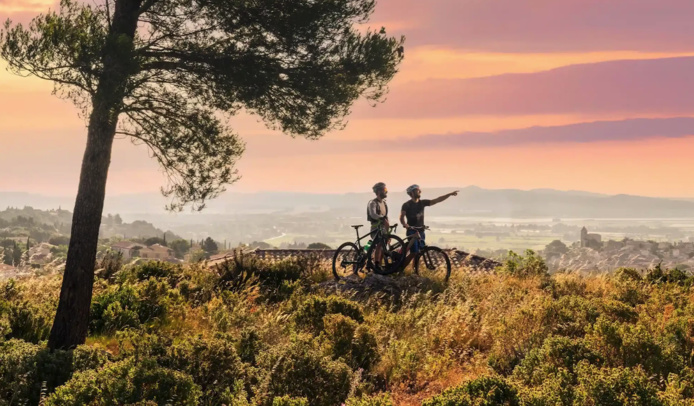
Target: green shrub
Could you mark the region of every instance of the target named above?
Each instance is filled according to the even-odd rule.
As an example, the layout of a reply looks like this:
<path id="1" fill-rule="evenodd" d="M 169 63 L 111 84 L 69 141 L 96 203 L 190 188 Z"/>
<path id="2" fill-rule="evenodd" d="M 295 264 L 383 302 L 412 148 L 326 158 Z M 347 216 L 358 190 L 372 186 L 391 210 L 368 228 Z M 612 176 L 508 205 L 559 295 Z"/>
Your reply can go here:
<path id="1" fill-rule="evenodd" d="M 183 272 L 181 267 L 179 265 L 158 261 L 149 261 L 133 267 L 128 273 L 135 281 L 147 281 L 152 278 L 159 279 L 167 282 L 170 287 L 175 287 L 181 277 Z"/>
<path id="2" fill-rule="evenodd" d="M 571 337 L 581 337 L 585 335 L 585 329 L 596 321 L 600 313 L 598 306 L 591 300 L 578 296 L 564 296 L 550 304 L 547 308 L 545 317 L 552 325 L 552 334 Z"/>
<path id="3" fill-rule="evenodd" d="M 37 355 L 41 348 L 40 346 L 20 340 L 13 339 L 0 344 L 0 399 L 2 404 L 11 404 L 13 401 L 17 404 L 30 401 L 32 394 L 40 391 L 40 386 L 36 387 L 37 378 L 36 361 Z"/>
<path id="4" fill-rule="evenodd" d="M 306 398 L 295 398 L 288 396 L 283 396 L 281 397 L 276 397 L 273 399 L 272 406 L 308 406 L 309 404 Z"/>
<path id="5" fill-rule="evenodd" d="M 125 312 L 137 312 L 137 308 L 139 299 L 136 290 L 134 286 L 126 283 L 112 286 L 100 294 L 96 295 L 92 301 L 90 315 L 90 330 L 95 333 L 107 332 L 120 330 L 126 327 L 132 327 L 130 314 L 125 314 Z M 119 324 L 122 320 L 123 325 Z M 137 318 L 139 324 L 139 315 Z M 106 316 L 110 317 L 107 320 Z"/>
<path id="6" fill-rule="evenodd" d="M 78 372 L 66 383 L 49 396 L 46 404 L 59 406 L 96 404 L 100 405 L 143 404 L 156 404 L 197 405 L 201 395 L 200 388 L 195 384 L 190 376 L 184 373 L 160 367 L 154 360 L 149 359 L 139 360 L 129 359 L 110 364 L 101 369 Z"/>
<path id="7" fill-rule="evenodd" d="M 139 301 L 137 310 L 140 322 L 145 323 L 156 321 L 166 321 L 168 315 L 176 306 L 180 304 L 180 296 L 177 291 L 170 289 L 169 285 L 165 282 L 151 278 L 138 286 L 138 293 Z"/>
<path id="8" fill-rule="evenodd" d="M 492 333 L 494 341 L 488 354 L 488 363 L 494 371 L 503 375 L 509 375 L 515 366 L 521 361 L 530 350 L 541 346 L 545 339 L 561 326 L 557 314 L 557 310 L 550 297 L 539 297 L 522 303 L 516 310 L 500 321 Z"/>
<path id="9" fill-rule="evenodd" d="M 660 394 L 661 398 L 667 406 L 689 406 L 694 405 L 694 371 L 690 368 L 685 368 L 678 374 L 672 374 L 668 377 L 667 384 L 665 391 Z"/>
<path id="10" fill-rule="evenodd" d="M 0 342 L 4 341 L 6 337 L 10 336 L 12 330 L 10 325 L 10 321 L 8 315 L 2 309 L 3 302 L 0 302 Z"/>
<path id="11" fill-rule="evenodd" d="M 523 406 L 552 406 L 575 405 L 574 400 L 575 396 L 574 391 L 576 376 L 564 368 L 559 367 L 554 373 L 546 376 L 537 386 L 519 386 L 519 398 Z"/>
<path id="12" fill-rule="evenodd" d="M 643 288 L 644 287 L 643 280 L 639 272 L 631 268 L 621 268 L 615 272 L 615 282 L 614 287 L 616 288 L 613 294 L 614 298 L 619 301 L 634 307 L 645 302 L 647 298 L 647 295 Z"/>
<path id="13" fill-rule="evenodd" d="M 363 369 L 368 372 L 379 360 L 378 344 L 375 337 L 366 326 L 360 326 L 353 320 L 340 314 L 331 314 L 324 317 L 325 330 L 323 336 L 328 343 L 328 348 L 333 359 L 342 359 L 354 369 Z"/>
<path id="14" fill-rule="evenodd" d="M 45 304 L 41 306 L 36 305 L 28 301 L 22 301 L 10 302 L 7 309 L 7 318 L 9 326 L 8 331 L 8 336 L 12 338 L 16 338 L 35 343 L 42 341 L 48 338 L 52 325 L 54 313 L 53 309 Z"/>
<path id="15" fill-rule="evenodd" d="M 261 294 L 259 300 L 275 303 L 287 299 L 300 286 L 299 281 L 307 271 L 308 261 L 298 258 L 291 258 L 272 263 L 260 260 L 250 256 L 240 254 L 215 266 L 214 271 L 218 276 L 218 288 L 237 292 L 247 289 L 251 286 L 258 286 Z"/>
<path id="16" fill-rule="evenodd" d="M 507 258 L 499 269 L 499 271 L 513 276 L 519 277 L 548 276 L 548 268 L 543 259 L 532 250 L 529 249 L 525 251 L 525 255 L 520 255 L 510 250 Z"/>
<path id="17" fill-rule="evenodd" d="M 614 273 L 615 278 L 622 282 L 641 282 L 643 279 L 643 277 L 639 271 L 633 268 L 618 268 Z"/>
<path id="18" fill-rule="evenodd" d="M 648 378 L 645 372 L 639 368 L 599 368 L 584 361 L 579 363 L 577 367 L 578 377 L 578 384 L 575 390 L 575 396 L 574 404 L 583 405 L 617 406 L 630 405 L 650 405 L 657 406 L 662 404 L 657 395 L 657 388 Z"/>
<path id="19" fill-rule="evenodd" d="M 442 394 L 423 402 L 422 406 L 519 406 L 519 402 L 517 390 L 507 383 L 504 379 L 495 377 L 481 377 L 466 383 L 455 388 L 446 390 Z"/>
<path id="20" fill-rule="evenodd" d="M 597 302 L 597 306 L 600 312 L 607 318 L 611 320 L 627 323 L 635 323 L 638 319 L 638 312 L 631 306 L 625 303 L 615 300 L 607 299 L 597 300 L 593 300 Z"/>
<path id="21" fill-rule="evenodd" d="M 42 385 L 45 381 L 47 389 L 51 390 L 68 380 L 72 372 L 72 351 L 50 351 L 44 347 L 21 340 L 13 339 L 0 344 L 0 403 L 17 404 L 27 403 L 32 404 L 38 403 Z"/>
<path id="22" fill-rule="evenodd" d="M 141 359 L 148 358 L 163 360 L 168 359 L 168 351 L 173 345 L 173 339 L 167 335 L 159 335 L 149 334 L 140 330 L 124 330 L 116 332 L 115 337 L 117 341 L 117 360 L 125 360 L 129 358 Z"/>
<path id="23" fill-rule="evenodd" d="M 394 405 L 388 393 L 372 396 L 365 396 L 358 398 L 351 398 L 346 401 L 346 406 L 394 406 Z"/>
<path id="24" fill-rule="evenodd" d="M 671 283 L 688 287 L 692 285 L 693 279 L 688 273 L 677 268 L 663 270 L 660 263 L 655 268 L 648 271 L 645 279 L 650 284 L 656 284 Z"/>
<path id="25" fill-rule="evenodd" d="M 608 366 L 619 367 L 634 367 L 640 365 L 650 374 L 657 374 L 664 380 L 672 373 L 678 373 L 684 366 L 684 362 L 676 347 L 667 346 L 660 340 L 655 337 L 642 325 L 635 325 L 613 322 L 601 317 L 591 328 L 586 336 L 588 347 L 603 358 Z"/>
<path id="26" fill-rule="evenodd" d="M 113 251 L 109 249 L 103 255 L 97 264 L 97 270 L 95 273 L 95 275 L 102 279 L 110 279 L 120 271 L 123 265 L 123 254 L 118 251 Z"/>
<path id="27" fill-rule="evenodd" d="M 72 350 L 72 367 L 73 371 L 83 371 L 91 369 L 97 369 L 111 362 L 112 361 L 112 357 L 110 353 L 103 349 L 87 345 L 81 345 Z"/>
<path id="28" fill-rule="evenodd" d="M 340 361 L 336 361 L 324 356 L 318 349 L 314 348 L 310 341 L 294 340 L 290 346 L 283 351 L 271 354 L 264 359 L 263 364 L 269 372 L 259 394 L 260 403 L 264 405 L 271 405 L 272 399 L 280 396 L 305 397 L 311 406 L 329 406 L 338 405 L 345 401 L 349 393 L 352 379 L 352 371 L 349 366 Z"/>
<path id="29" fill-rule="evenodd" d="M 216 338 L 204 339 L 200 337 L 192 337 L 175 343 L 167 349 L 166 359 L 160 360 L 160 364 L 171 369 L 181 371 L 191 376 L 193 380 L 202 390 L 202 405 L 219 405 L 223 403 L 225 388 L 234 388 L 237 383 L 242 383 L 244 378 L 244 366 L 236 352 L 233 342 Z"/>
<path id="30" fill-rule="evenodd" d="M 355 303 L 337 296 L 331 296 L 327 298 L 312 296 L 303 303 L 295 312 L 295 320 L 298 326 L 312 330 L 316 334 L 324 330 L 324 316 L 331 314 L 340 314 L 350 318 L 360 323 L 364 320 L 362 311 L 359 305 Z"/>
<path id="31" fill-rule="evenodd" d="M 262 348 L 262 343 L 260 337 L 256 331 L 249 328 L 250 329 L 245 329 L 241 332 L 241 336 L 237 345 L 237 351 L 241 360 L 252 365 L 256 365 L 256 359 Z"/>
<path id="32" fill-rule="evenodd" d="M 570 375 L 574 373 L 574 369 L 579 361 L 585 360 L 593 364 L 601 364 L 600 357 L 590 350 L 581 339 L 573 339 L 565 337 L 548 337 L 541 348 L 531 350 L 519 365 L 513 370 L 513 379 L 525 385 L 536 386 L 540 385 L 547 379 L 563 370 L 567 371 Z"/>
<path id="33" fill-rule="evenodd" d="M 116 331 L 128 328 L 136 328 L 140 326 L 139 317 L 135 311 L 125 308 L 123 308 L 120 302 L 110 303 L 103 313 L 102 319 L 103 323 L 103 327 L 102 331 L 105 333 L 112 333 Z"/>
<path id="34" fill-rule="evenodd" d="M 92 302 L 90 328 L 93 333 L 110 333 L 128 328 L 135 328 L 142 324 L 166 321 L 170 312 L 180 305 L 181 299 L 177 291 L 170 289 L 166 281 L 158 281 L 156 278 L 151 278 L 145 282 L 135 285 L 127 283 L 111 286 L 107 290 L 96 296 Z"/>

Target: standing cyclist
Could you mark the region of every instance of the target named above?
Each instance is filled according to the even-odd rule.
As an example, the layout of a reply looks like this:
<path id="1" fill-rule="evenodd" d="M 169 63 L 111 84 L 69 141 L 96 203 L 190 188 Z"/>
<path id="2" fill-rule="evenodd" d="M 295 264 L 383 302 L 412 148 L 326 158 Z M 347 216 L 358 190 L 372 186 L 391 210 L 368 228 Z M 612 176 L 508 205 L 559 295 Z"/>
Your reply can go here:
<path id="1" fill-rule="evenodd" d="M 420 199 L 421 195 L 421 190 L 419 185 L 413 184 L 405 190 L 411 199 L 403 204 L 401 209 L 400 222 L 406 230 L 406 235 L 410 236 L 419 232 L 419 238 L 414 238 L 411 240 L 408 248 L 410 249 L 409 253 L 405 260 L 403 267 L 407 266 L 415 255 L 419 252 L 425 240 L 424 223 L 424 208 L 428 206 L 432 206 L 445 200 L 451 196 L 457 196 L 458 191 L 456 191 L 443 195 L 432 200 L 424 199 Z"/>
<path id="2" fill-rule="evenodd" d="M 367 207 L 367 218 L 371 225 L 371 232 L 372 232 L 379 228 L 384 235 L 387 235 L 389 231 L 388 207 L 385 201 L 388 192 L 385 183 L 379 182 L 374 185 L 372 189 L 376 196 L 374 199 L 369 201 Z M 376 246 L 374 254 L 374 259 L 377 266 L 380 264 L 383 254 L 381 245 L 380 244 Z"/>

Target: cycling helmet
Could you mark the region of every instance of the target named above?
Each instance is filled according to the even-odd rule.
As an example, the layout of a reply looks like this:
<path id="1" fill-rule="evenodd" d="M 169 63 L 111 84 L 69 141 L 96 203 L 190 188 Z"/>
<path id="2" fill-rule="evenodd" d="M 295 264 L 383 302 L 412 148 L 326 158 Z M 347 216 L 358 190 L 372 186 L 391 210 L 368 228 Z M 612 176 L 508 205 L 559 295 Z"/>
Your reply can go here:
<path id="1" fill-rule="evenodd" d="M 419 189 L 420 189 L 419 185 L 415 184 L 414 184 L 410 186 L 406 189 L 406 191 L 408 195 L 411 195 L 414 190 Z"/>
<path id="2" fill-rule="evenodd" d="M 386 187 L 385 183 L 381 182 L 379 182 L 375 184 L 372 189 L 374 193 L 378 193 L 379 190 L 382 190 L 386 188 Z"/>

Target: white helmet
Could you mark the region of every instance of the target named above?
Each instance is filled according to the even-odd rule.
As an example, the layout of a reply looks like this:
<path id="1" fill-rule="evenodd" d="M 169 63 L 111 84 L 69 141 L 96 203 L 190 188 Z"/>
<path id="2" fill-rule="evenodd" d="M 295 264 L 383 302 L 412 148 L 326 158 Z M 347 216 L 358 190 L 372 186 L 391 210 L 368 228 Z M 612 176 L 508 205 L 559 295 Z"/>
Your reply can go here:
<path id="1" fill-rule="evenodd" d="M 415 184 L 414 184 L 410 186 L 406 189 L 407 194 L 411 196 L 414 191 L 415 190 L 420 189 L 419 185 Z"/>

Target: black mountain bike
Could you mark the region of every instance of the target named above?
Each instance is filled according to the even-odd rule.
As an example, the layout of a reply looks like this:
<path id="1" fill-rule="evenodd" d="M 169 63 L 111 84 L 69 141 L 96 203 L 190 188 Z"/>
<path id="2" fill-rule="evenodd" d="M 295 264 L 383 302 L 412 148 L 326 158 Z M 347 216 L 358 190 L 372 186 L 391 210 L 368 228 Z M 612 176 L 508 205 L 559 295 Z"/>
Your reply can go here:
<path id="1" fill-rule="evenodd" d="M 445 251 L 438 247 L 434 246 L 428 246 L 423 241 L 419 251 L 413 260 L 414 264 L 414 272 L 419 275 L 427 277 L 436 276 L 443 277 L 447 282 L 451 273 L 451 261 Z M 402 246 L 395 244 L 390 248 L 400 252 L 405 252 L 411 241 L 419 238 L 419 233 L 415 233 L 405 238 Z M 418 231 L 429 230 L 427 225 L 422 227 L 410 227 Z"/>
<path id="2" fill-rule="evenodd" d="M 380 274 L 389 274 L 399 270 L 404 259 L 404 255 L 394 247 L 400 247 L 400 251 L 405 245 L 403 239 L 393 234 L 398 225 L 391 226 L 387 235 L 379 228 L 360 237 L 358 229 L 364 225 L 352 225 L 357 235 L 357 240 L 354 242 L 346 242 L 339 246 L 333 257 L 332 266 L 333 274 L 336 280 L 367 270 Z M 375 259 L 377 247 L 381 248 L 382 256 L 381 260 L 378 264 Z M 362 245 L 361 241 L 367 238 L 371 238 L 370 243 Z"/>

